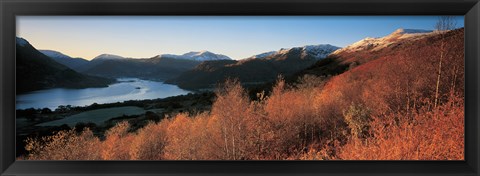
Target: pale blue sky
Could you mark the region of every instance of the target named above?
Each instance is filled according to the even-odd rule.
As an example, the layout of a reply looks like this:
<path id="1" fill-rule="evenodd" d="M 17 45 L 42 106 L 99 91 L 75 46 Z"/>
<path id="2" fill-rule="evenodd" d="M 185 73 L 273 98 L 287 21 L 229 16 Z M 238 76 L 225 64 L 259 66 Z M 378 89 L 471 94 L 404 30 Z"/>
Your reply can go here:
<path id="1" fill-rule="evenodd" d="M 74 57 L 81 57 L 89 60 L 98 55 L 106 53 L 136 58 L 146 58 L 161 54 L 181 54 L 191 51 L 207 50 L 215 53 L 224 54 L 234 59 L 241 59 L 264 52 L 299 46 L 318 44 L 330 44 L 343 47 L 367 37 L 382 37 L 399 28 L 414 29 L 433 29 L 438 16 L 242 16 L 104 16 L 17 16 L 17 36 L 25 38 L 37 49 L 48 49 L 55 50 Z M 464 27 L 464 20 L 463 16 L 456 17 L 457 27 Z"/>

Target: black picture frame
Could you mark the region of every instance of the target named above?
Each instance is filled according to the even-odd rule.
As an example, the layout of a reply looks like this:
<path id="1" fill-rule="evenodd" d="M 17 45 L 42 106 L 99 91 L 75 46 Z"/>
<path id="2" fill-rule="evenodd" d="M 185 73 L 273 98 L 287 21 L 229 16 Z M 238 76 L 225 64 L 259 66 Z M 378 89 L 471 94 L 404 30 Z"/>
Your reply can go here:
<path id="1" fill-rule="evenodd" d="M 37 0 L 0 0 L 0 24 L 1 28 L 0 37 L 1 41 L 0 46 L 0 84 L 1 88 L 0 95 L 0 172 L 2 176 L 13 175 L 193 175 L 449 175 L 478 176 L 480 172 L 479 151 L 480 139 L 479 132 L 480 124 L 478 119 L 479 111 L 479 62 L 480 54 L 479 50 L 480 4 L 478 0 L 297 0 L 205 0 L 201 1 L 189 0 Z M 16 31 L 15 19 L 16 15 L 465 15 L 465 21 L 465 117 L 465 161 L 460 161 L 15 161 L 15 37 Z"/>

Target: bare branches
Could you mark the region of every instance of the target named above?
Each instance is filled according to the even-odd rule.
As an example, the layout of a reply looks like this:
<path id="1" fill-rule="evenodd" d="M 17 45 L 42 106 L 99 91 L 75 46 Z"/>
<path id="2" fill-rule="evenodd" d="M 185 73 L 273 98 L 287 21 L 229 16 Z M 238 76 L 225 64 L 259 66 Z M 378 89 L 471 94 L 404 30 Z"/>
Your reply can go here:
<path id="1" fill-rule="evenodd" d="M 457 23 L 454 17 L 452 16 L 440 16 L 438 20 L 434 27 L 435 27 L 435 30 L 440 32 L 455 29 Z"/>

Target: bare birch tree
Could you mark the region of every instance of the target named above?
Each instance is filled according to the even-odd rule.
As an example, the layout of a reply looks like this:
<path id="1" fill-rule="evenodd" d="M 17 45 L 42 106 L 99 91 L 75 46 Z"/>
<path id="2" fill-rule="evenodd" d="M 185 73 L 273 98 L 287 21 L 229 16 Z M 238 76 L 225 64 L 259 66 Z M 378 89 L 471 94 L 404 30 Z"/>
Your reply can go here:
<path id="1" fill-rule="evenodd" d="M 438 68 L 436 86 L 435 91 L 434 108 L 436 108 L 438 103 L 439 95 L 440 82 L 442 73 L 442 63 L 445 56 L 446 58 L 446 50 L 447 50 L 446 46 L 445 35 L 448 30 L 451 30 L 455 28 L 456 24 L 456 22 L 453 16 L 440 16 L 435 26 L 436 32 L 438 32 L 441 37 L 441 41 L 439 51 L 440 56 L 439 59 L 439 64 Z"/>

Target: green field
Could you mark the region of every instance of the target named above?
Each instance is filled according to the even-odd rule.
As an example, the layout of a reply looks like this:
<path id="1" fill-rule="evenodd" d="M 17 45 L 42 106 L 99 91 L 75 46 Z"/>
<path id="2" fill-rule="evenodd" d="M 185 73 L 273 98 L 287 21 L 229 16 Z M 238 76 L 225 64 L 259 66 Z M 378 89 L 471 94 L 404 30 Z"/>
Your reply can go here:
<path id="1" fill-rule="evenodd" d="M 72 127 L 76 125 L 78 122 L 82 122 L 86 123 L 88 122 L 92 122 L 98 125 L 102 125 L 106 121 L 112 118 L 119 117 L 125 115 L 129 116 L 132 115 L 139 115 L 143 114 L 147 111 L 139 107 L 131 106 L 123 106 L 125 107 L 120 107 L 100 109 L 88 111 L 77 114 L 58 120 L 37 124 L 37 126 L 60 126 L 66 124 Z"/>

